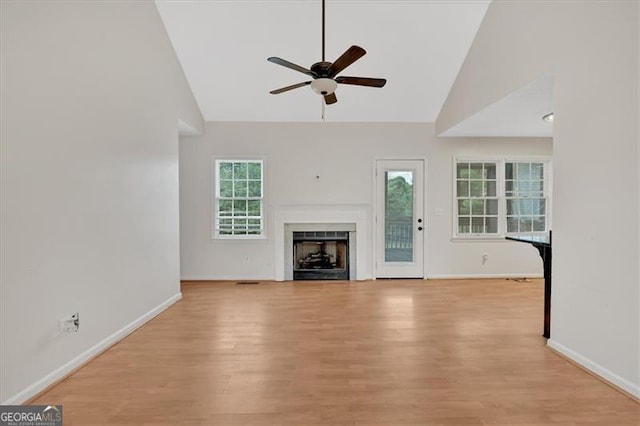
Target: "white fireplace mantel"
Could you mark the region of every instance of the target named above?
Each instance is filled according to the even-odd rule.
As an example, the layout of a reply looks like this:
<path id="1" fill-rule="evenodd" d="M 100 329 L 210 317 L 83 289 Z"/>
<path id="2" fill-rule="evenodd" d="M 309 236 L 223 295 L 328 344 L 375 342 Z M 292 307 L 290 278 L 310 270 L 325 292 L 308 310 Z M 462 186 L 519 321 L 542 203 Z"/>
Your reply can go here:
<path id="1" fill-rule="evenodd" d="M 372 278 L 372 266 L 371 259 L 373 258 L 371 238 L 370 206 L 366 205 L 300 205 L 296 206 L 280 206 L 274 209 L 275 262 L 275 277 L 277 282 L 286 280 L 285 265 L 287 260 L 292 258 L 286 254 L 292 249 L 291 244 L 287 244 L 286 231 L 287 225 L 306 224 L 342 224 L 351 228 L 355 227 L 355 245 L 356 263 L 355 267 L 356 275 L 350 279 L 364 280 Z M 344 229 L 350 231 L 354 229 Z"/>

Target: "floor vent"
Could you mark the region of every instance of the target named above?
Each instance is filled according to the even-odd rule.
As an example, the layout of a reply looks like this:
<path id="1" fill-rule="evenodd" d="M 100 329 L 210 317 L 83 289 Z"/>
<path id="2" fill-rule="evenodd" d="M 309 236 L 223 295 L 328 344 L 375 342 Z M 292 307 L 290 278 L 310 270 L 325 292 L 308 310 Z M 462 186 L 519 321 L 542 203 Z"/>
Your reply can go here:
<path id="1" fill-rule="evenodd" d="M 236 282 L 236 285 L 258 285 L 259 283 L 259 281 L 240 281 Z"/>

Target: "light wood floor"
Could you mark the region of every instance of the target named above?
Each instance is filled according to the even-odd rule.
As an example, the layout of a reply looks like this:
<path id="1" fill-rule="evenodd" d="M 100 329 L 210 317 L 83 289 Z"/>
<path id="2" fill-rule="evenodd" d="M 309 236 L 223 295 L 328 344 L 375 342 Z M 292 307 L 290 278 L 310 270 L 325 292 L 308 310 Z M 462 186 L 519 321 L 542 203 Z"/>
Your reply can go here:
<path id="1" fill-rule="evenodd" d="M 542 280 L 523 283 L 504 280 L 448 281 L 378 281 L 372 282 L 262 283 L 258 285 L 235 285 L 231 283 L 183 283 L 184 299 L 36 400 L 38 404 L 64 404 L 65 425 L 480 425 L 640 425 L 640 405 L 546 349 L 542 336 Z"/>

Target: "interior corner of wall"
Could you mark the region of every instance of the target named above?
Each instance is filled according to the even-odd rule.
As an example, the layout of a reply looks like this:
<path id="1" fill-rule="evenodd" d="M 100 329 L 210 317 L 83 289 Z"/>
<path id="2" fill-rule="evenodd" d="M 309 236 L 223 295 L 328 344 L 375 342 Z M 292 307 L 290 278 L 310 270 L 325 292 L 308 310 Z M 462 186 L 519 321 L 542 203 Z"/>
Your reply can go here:
<path id="1" fill-rule="evenodd" d="M 204 122 L 199 127 L 198 124 L 192 125 L 179 118 L 178 119 L 178 132 L 180 136 L 201 136 L 204 132 Z"/>
<path id="2" fill-rule="evenodd" d="M 441 120 L 442 111 L 440 111 L 440 113 L 434 122 L 434 132 L 436 137 L 443 137 L 443 133 L 450 128 L 452 127 L 450 126 L 446 127 L 448 126 Z"/>

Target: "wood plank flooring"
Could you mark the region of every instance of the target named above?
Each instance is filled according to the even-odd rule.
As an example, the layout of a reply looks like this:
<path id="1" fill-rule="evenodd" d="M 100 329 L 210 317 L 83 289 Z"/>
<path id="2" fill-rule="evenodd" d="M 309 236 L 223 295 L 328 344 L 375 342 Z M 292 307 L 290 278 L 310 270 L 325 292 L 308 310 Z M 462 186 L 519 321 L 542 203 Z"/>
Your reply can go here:
<path id="1" fill-rule="evenodd" d="M 542 332 L 542 280 L 521 283 L 506 280 L 380 280 L 373 282 L 298 282 L 239 285 L 232 283 L 183 283 L 184 299 L 36 400 L 32 403 L 64 405 L 65 425 L 489 425 L 640 425 L 640 405 L 545 348 Z"/>

